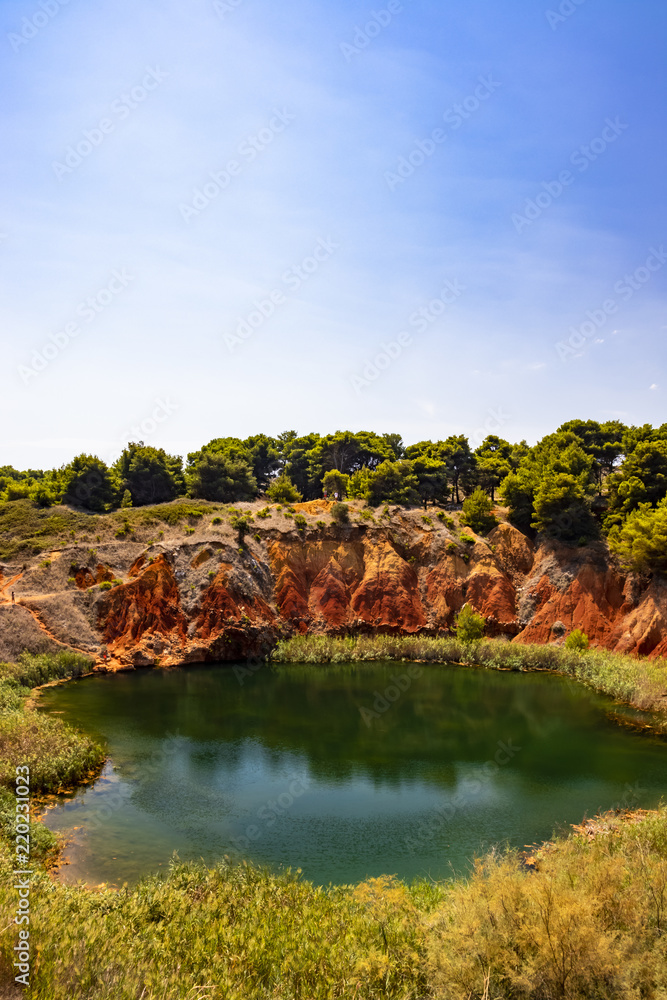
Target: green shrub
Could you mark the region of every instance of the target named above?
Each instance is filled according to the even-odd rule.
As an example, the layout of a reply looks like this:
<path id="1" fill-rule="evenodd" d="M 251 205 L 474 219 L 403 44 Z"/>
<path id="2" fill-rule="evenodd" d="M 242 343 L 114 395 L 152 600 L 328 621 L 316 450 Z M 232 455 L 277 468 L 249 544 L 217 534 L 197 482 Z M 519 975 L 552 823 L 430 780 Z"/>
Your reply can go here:
<path id="1" fill-rule="evenodd" d="M 19 657 L 16 663 L 0 663 L 0 680 L 29 688 L 35 687 L 46 683 L 51 680 L 67 678 L 78 678 L 92 670 L 93 659 L 78 653 L 64 650 L 56 654 L 32 654 L 24 652 Z"/>
<path id="2" fill-rule="evenodd" d="M 307 526 L 307 520 L 305 516 L 299 513 L 294 516 L 294 521 L 296 528 L 300 531 L 304 531 Z"/>
<path id="3" fill-rule="evenodd" d="M 19 710 L 22 707 L 24 699 L 28 693 L 28 689 L 24 688 L 12 679 L 4 679 L 0 681 L 0 714 Z"/>
<path id="4" fill-rule="evenodd" d="M 576 650 L 582 652 L 589 648 L 589 639 L 588 635 L 578 629 L 574 629 L 567 637 L 564 644 L 567 649 Z"/>
<path id="5" fill-rule="evenodd" d="M 667 497 L 654 508 L 648 503 L 640 503 L 637 509 L 631 511 L 622 525 L 613 526 L 609 535 L 609 545 L 625 567 L 638 573 L 655 572 L 667 575 Z"/>
<path id="6" fill-rule="evenodd" d="M 223 523 L 223 521 L 222 517 L 218 516 L 217 516 L 212 519 L 211 524 L 214 525 L 219 525 Z"/>
<path id="7" fill-rule="evenodd" d="M 331 469 L 324 474 L 322 481 L 322 489 L 330 496 L 334 496 L 337 492 L 340 498 L 348 494 L 349 482 L 349 476 L 335 469 Z"/>
<path id="8" fill-rule="evenodd" d="M 250 530 L 250 520 L 247 516 L 241 515 L 237 513 L 233 513 L 230 519 L 231 526 L 237 531 L 238 540 L 241 544 L 245 536 Z"/>
<path id="9" fill-rule="evenodd" d="M 195 533 L 195 528 L 193 527 L 189 527 L 189 526 L 184 529 L 185 534 L 189 536 Z"/>
<path id="10" fill-rule="evenodd" d="M 422 515 L 422 521 L 426 524 L 430 526 L 434 523 L 433 522 L 432 518 L 426 515 Z"/>
<path id="11" fill-rule="evenodd" d="M 30 859 L 32 864 L 45 865 L 50 865 L 56 860 L 60 845 L 58 836 L 52 832 L 41 822 L 35 822 L 31 820 L 29 824 Z M 15 795 L 0 786 L 0 838 L 10 842 L 15 836 L 16 801 Z"/>
<path id="12" fill-rule="evenodd" d="M 30 769 L 31 787 L 34 792 L 52 792 L 80 781 L 101 764 L 104 756 L 102 749 L 92 740 L 77 733 L 60 719 L 33 711 L 9 712 L 0 717 L 0 783 L 10 788 L 15 782 L 17 765 L 28 765 Z"/>
<path id="13" fill-rule="evenodd" d="M 457 545 L 453 542 L 449 542 L 446 546 L 446 552 L 449 554 L 456 554 L 458 550 Z"/>
<path id="14" fill-rule="evenodd" d="M 326 522 L 322 520 L 317 520 L 316 524 L 318 528 L 322 529 L 326 527 Z"/>
<path id="15" fill-rule="evenodd" d="M 175 527 L 181 521 L 186 518 L 192 518 L 199 519 L 204 517 L 205 511 L 195 504 L 184 501 L 144 508 L 143 514 L 146 519 L 146 523 L 155 523 L 156 519 Z"/>
<path id="16" fill-rule="evenodd" d="M 470 535 L 466 533 L 462 533 L 460 537 L 462 542 L 469 545 L 474 545 L 476 540 Z"/>
<path id="17" fill-rule="evenodd" d="M 103 581 L 99 586 L 101 591 L 106 591 L 112 589 L 113 585 L 111 581 Z"/>
<path id="18" fill-rule="evenodd" d="M 465 604 L 456 617 L 456 621 L 455 632 L 457 639 L 464 643 L 470 643 L 478 641 L 483 637 L 486 623 L 484 617 L 474 611 L 470 605 Z"/>
<path id="19" fill-rule="evenodd" d="M 345 524 L 349 523 L 349 509 L 347 504 L 340 502 L 335 502 L 332 506 L 330 511 L 334 521 L 341 524 Z"/>
<path id="20" fill-rule="evenodd" d="M 257 512 L 256 517 L 263 519 L 267 518 L 271 516 L 271 510 L 268 505 Z"/>

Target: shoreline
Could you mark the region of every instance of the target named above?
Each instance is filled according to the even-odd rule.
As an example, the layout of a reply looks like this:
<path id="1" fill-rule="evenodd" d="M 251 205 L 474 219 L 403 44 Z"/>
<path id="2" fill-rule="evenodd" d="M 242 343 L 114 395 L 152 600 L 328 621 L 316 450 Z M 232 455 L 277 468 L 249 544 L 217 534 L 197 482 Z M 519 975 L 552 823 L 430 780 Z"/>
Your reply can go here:
<path id="1" fill-rule="evenodd" d="M 496 672 L 548 674 L 576 682 L 607 698 L 611 698 L 608 692 L 595 687 L 584 679 L 562 669 L 537 665 L 530 669 L 524 665 L 520 667 L 481 662 L 473 655 L 457 660 L 409 659 L 405 657 L 388 660 L 384 657 L 369 658 L 367 650 L 361 650 L 365 655 L 354 656 L 349 647 L 349 640 L 338 640 L 336 652 L 345 658 L 324 660 L 319 663 L 302 661 L 276 656 L 261 665 L 260 669 L 267 667 L 321 667 L 383 662 L 396 667 L 410 662 L 435 667 L 455 667 L 480 670 L 492 670 Z M 640 718 L 634 719 L 610 708 L 604 714 L 614 725 L 633 730 L 636 734 L 663 738 L 667 737 L 667 720 L 654 710 L 632 704 L 632 702 L 613 699 L 618 706 L 623 705 L 645 715 L 658 716 L 653 722 Z M 44 689 L 82 679 L 105 675 L 117 672 L 95 669 L 75 677 L 52 680 L 31 691 L 32 707 L 38 706 L 41 693 Z M 110 758 L 107 753 L 96 773 L 66 791 L 48 795 L 44 804 L 56 805 L 60 795 L 74 794 L 78 788 L 83 788 L 94 783 Z M 233 668 L 233 664 L 222 661 L 216 664 L 199 664 L 185 663 L 177 666 L 159 667 L 134 667 L 124 672 L 143 670 L 151 672 L 156 669 L 181 670 L 196 666 Z M 67 849 L 68 841 L 64 841 L 52 868 L 54 878 L 59 881 L 57 874 L 63 852 Z M 588 821 L 588 814 L 584 813 L 579 823 L 566 824 L 574 830 Z M 98 887 L 97 883 L 84 883 L 91 889 Z M 497 639 L 492 645 L 508 646 Z M 470 654 L 474 654 L 476 644 L 471 644 Z M 306 641 L 315 637 L 303 637 Z M 44 813 L 36 818 L 41 819 Z"/>

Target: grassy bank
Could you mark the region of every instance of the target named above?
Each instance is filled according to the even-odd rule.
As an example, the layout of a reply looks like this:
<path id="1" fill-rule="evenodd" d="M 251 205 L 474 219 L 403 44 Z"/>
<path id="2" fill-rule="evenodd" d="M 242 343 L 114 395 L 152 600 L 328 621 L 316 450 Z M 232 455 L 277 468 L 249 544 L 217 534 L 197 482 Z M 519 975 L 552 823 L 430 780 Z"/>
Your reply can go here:
<path id="1" fill-rule="evenodd" d="M 80 734 L 58 718 L 44 715 L 27 706 L 27 700 L 33 688 L 54 679 L 78 677 L 90 670 L 92 663 L 86 657 L 73 653 L 63 652 L 58 654 L 22 655 L 17 664 L 0 664 L 0 787 L 13 788 L 15 784 L 16 766 L 29 765 L 32 792 L 37 794 L 56 791 L 79 783 L 100 766 L 104 756 L 102 748 L 89 738 Z"/>
<path id="2" fill-rule="evenodd" d="M 570 676 L 600 692 L 644 710 L 667 711 L 667 661 L 643 659 L 597 649 L 580 652 L 553 645 L 526 645 L 491 639 L 466 644 L 454 638 L 444 638 L 376 635 L 347 638 L 305 635 L 280 642 L 273 653 L 273 661 L 281 663 L 331 663 L 377 661 L 415 661 L 431 663 L 457 663 L 494 669 L 525 671 L 548 670 Z"/>
<path id="3" fill-rule="evenodd" d="M 537 850 L 530 871 L 517 851 L 494 852 L 477 862 L 469 878 L 439 883 L 422 881 L 407 885 L 388 875 L 353 886 L 315 887 L 296 873 L 273 874 L 253 866 L 222 863 L 214 869 L 174 861 L 166 877 L 148 877 L 132 888 L 91 890 L 54 883 L 42 865 L 54 856 L 56 839 L 38 823 L 31 826 L 32 861 L 36 863 L 30 892 L 31 986 L 22 994 L 31 1000 L 371 1000 L 660 1000 L 667 998 L 667 807 L 650 814 L 612 815 Z M 453 640 L 380 637 L 343 640 L 309 637 L 281 644 L 276 656 L 284 662 L 319 663 L 370 660 L 456 661 L 496 668 L 560 670 L 610 693 L 654 697 L 666 666 L 592 651 L 580 654 L 552 647 L 522 647 L 494 641 L 465 646 Z M 33 684 L 88 672 L 87 659 L 63 654 L 55 657 L 22 657 L 17 665 L 0 665 L 0 776 L 11 787 L 15 762 L 31 761 L 33 789 L 44 790 L 74 781 L 101 760 L 101 749 L 57 720 L 25 708 Z M 0 946 L 0 981 L 11 982 L 17 930 L 11 919 L 18 903 L 10 851 L 15 811 L 13 794 L 0 787 Z"/>
<path id="4" fill-rule="evenodd" d="M 274 875 L 246 865 L 216 867 L 175 863 L 165 880 L 150 877 L 132 889 L 92 891 L 55 884 L 43 873 L 35 874 L 31 894 L 32 984 L 26 996 L 43 1000 L 190 1000 L 329 1000 L 335 998 L 416 1000 L 429 997 L 444 1000 L 545 1000 L 589 998 L 664 1000 L 667 989 L 667 809 L 630 823 L 611 816 L 595 838 L 579 832 L 538 852 L 536 872 L 522 867 L 517 853 L 493 855 L 479 861 L 468 881 L 405 885 L 387 876 L 354 886 L 316 888 L 293 873 Z M 15 904 L 9 856 L 0 854 L 0 909 L 7 914 Z M 14 927 L 0 933 L 0 957 L 8 969 L 15 940 Z"/>

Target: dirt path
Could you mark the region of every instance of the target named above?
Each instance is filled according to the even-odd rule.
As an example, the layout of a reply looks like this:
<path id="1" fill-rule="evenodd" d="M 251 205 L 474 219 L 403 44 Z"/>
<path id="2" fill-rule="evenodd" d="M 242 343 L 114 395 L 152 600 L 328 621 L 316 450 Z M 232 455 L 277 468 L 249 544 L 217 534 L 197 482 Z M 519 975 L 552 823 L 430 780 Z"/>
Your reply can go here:
<path id="1" fill-rule="evenodd" d="M 37 612 L 27 605 L 24 600 L 20 600 L 16 603 L 30 614 L 37 625 L 51 640 L 68 651 L 74 651 L 92 659 L 96 662 L 102 662 L 95 655 L 95 654 L 70 644 L 64 642 L 59 639 L 50 631 Z"/>
<path id="2" fill-rule="evenodd" d="M 0 582 L 0 603 L 11 603 L 11 595 L 7 598 L 5 591 L 12 586 L 19 580 L 22 578 L 23 573 L 18 573 L 5 583 Z"/>
<path id="3" fill-rule="evenodd" d="M 54 636 L 42 619 L 39 614 L 30 607 L 20 598 L 14 602 L 15 606 L 19 606 L 29 613 L 40 630 L 53 642 L 64 649 L 79 653 L 92 659 L 97 663 L 102 662 L 95 654 L 70 644 L 66 643 Z M 11 593 L 8 597 L 6 591 L 14 585 L 22 577 L 23 573 L 18 573 L 5 583 L 0 582 L 0 604 L 12 604 Z M 30 600 L 38 600 L 42 597 L 47 597 L 51 595 L 31 595 Z"/>

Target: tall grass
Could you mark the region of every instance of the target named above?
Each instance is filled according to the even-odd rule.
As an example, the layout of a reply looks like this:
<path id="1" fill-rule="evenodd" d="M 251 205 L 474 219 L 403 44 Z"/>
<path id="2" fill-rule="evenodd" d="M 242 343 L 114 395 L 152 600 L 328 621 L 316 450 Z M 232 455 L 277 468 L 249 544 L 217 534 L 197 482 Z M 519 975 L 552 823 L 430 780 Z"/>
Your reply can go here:
<path id="1" fill-rule="evenodd" d="M 527 645 L 489 639 L 466 644 L 453 637 L 439 638 L 423 636 L 363 636 L 352 638 L 306 635 L 279 642 L 273 653 L 273 661 L 284 663 L 334 663 L 368 661 L 414 661 L 430 663 L 456 663 L 499 670 L 530 671 L 553 671 L 573 677 L 600 692 L 644 710 L 656 710 L 664 712 L 667 706 L 667 661 L 638 658 L 598 649 L 591 649 L 583 652 L 554 645 Z"/>
<path id="2" fill-rule="evenodd" d="M 591 840 L 577 833 L 538 852 L 536 872 L 523 869 L 516 853 L 492 854 L 478 861 L 470 879 L 437 884 L 418 882 L 408 886 L 390 877 L 371 879 L 356 886 L 317 888 L 294 873 L 273 874 L 250 866 L 223 864 L 209 871 L 203 865 L 174 862 L 165 880 L 151 876 L 132 889 L 94 891 L 55 884 L 38 871 L 31 890 L 31 939 L 37 943 L 32 962 L 31 1000 L 288 1000 L 426 1000 L 594 1000 L 663 1000 L 667 993 L 667 809 L 631 824 L 609 817 L 606 832 Z M 10 913 L 16 905 L 9 856 L 0 853 L 0 911 Z M 10 968 L 16 929 L 4 921 L 0 930 L 0 961 Z"/>
<path id="3" fill-rule="evenodd" d="M 64 650 L 55 654 L 32 654 L 25 652 L 20 655 L 17 663 L 0 663 L 0 681 L 14 682 L 22 687 L 33 688 L 54 679 L 77 678 L 89 672 L 93 665 L 93 661 L 84 655 Z"/>
<path id="4" fill-rule="evenodd" d="M 40 822 L 29 820 L 30 854 L 31 862 L 48 866 L 57 860 L 59 849 L 59 838 Z M 15 794 L 0 786 L 0 839 L 4 839 L 7 843 L 11 843 L 15 835 L 16 813 L 16 799 Z"/>
<path id="5" fill-rule="evenodd" d="M 104 758 L 104 751 L 95 741 L 79 733 L 60 719 L 44 715 L 26 706 L 26 698 L 32 688 L 53 679 L 78 677 L 90 670 L 92 662 L 83 655 L 64 651 L 57 654 L 22 654 L 17 664 L 0 664 L 0 786 L 14 787 L 17 765 L 28 765 L 30 769 L 30 783 L 33 793 L 46 793 L 73 786 L 85 779 L 100 766 Z"/>
<path id="6" fill-rule="evenodd" d="M 667 987 L 667 813 L 664 809 L 634 825 L 608 818 L 607 831 L 590 841 L 587 836 L 577 834 L 540 853 L 537 873 L 521 872 L 516 854 L 492 855 L 478 862 L 473 876 L 468 882 L 455 884 L 430 924 L 431 931 L 427 948 L 427 977 L 435 995 L 443 1000 L 495 998 L 499 1000 L 576 1000 L 590 998 L 663 1000 Z"/>
<path id="7" fill-rule="evenodd" d="M 21 710 L 0 714 L 0 785 L 15 787 L 16 766 L 28 765 L 30 769 L 30 786 L 33 793 L 54 792 L 78 784 L 99 768 L 104 758 L 104 751 L 94 740 L 77 732 L 62 720 L 30 710 Z"/>

